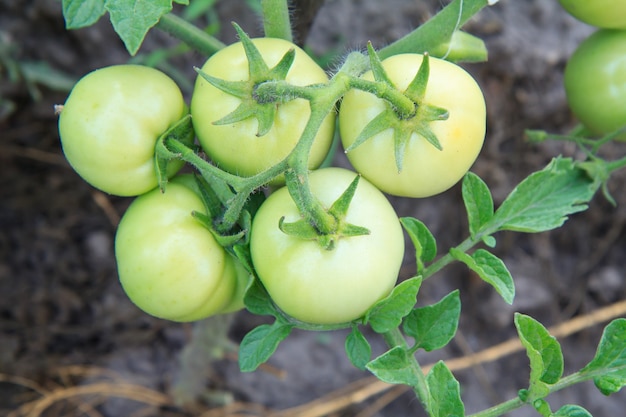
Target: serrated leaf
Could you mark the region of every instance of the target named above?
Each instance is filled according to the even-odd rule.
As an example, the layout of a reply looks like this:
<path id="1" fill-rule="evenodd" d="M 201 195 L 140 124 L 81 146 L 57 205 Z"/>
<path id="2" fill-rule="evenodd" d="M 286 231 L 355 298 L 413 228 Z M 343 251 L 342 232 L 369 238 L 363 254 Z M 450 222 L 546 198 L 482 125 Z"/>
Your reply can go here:
<path id="1" fill-rule="evenodd" d="M 426 383 L 428 388 L 429 400 L 429 417 L 461 417 L 465 416 L 465 409 L 460 394 L 460 385 L 443 361 L 438 361 L 426 376 Z"/>
<path id="2" fill-rule="evenodd" d="M 540 323 L 534 319 L 526 315 L 516 313 L 514 321 L 521 341 L 526 350 L 530 363 L 531 370 L 530 374 L 529 401 L 533 401 L 537 399 L 545 397 L 549 392 L 549 386 L 559 381 L 563 373 L 564 364 L 562 351 L 559 343 L 555 337 L 551 336 L 545 327 Z"/>
<path id="3" fill-rule="evenodd" d="M 576 405 L 564 405 L 551 416 L 556 417 L 594 417 L 587 410 L 580 406 Z"/>
<path id="4" fill-rule="evenodd" d="M 601 375 L 594 378 L 594 382 L 597 388 L 606 396 L 619 391 L 622 387 L 626 386 L 626 319 L 621 318 L 612 321 L 604 330 L 602 337 L 597 349 L 596 354 L 590 363 L 581 370 L 581 374 L 596 373 L 601 373 Z"/>
<path id="5" fill-rule="evenodd" d="M 407 232 L 415 248 L 416 254 L 417 272 L 420 273 L 423 271 L 425 263 L 430 262 L 435 259 L 437 252 L 436 240 L 428 228 L 420 220 L 410 217 L 404 217 L 399 220 Z"/>
<path id="6" fill-rule="evenodd" d="M 462 194 L 468 218 L 470 233 L 472 237 L 475 236 L 479 229 L 491 219 L 494 213 L 494 203 L 489 188 L 482 179 L 472 172 L 468 172 L 465 176 L 462 183 Z"/>
<path id="7" fill-rule="evenodd" d="M 111 22 L 116 32 L 125 44 L 126 48 L 131 55 L 135 55 L 142 43 L 147 33 L 160 19 L 164 15 L 168 13 L 172 10 L 172 0 L 106 0 L 105 8 L 109 13 Z"/>
<path id="8" fill-rule="evenodd" d="M 515 295 L 515 288 L 512 276 L 502 260 L 488 251 L 483 249 L 478 249 L 471 256 L 454 248 L 449 251 L 454 258 L 464 263 L 473 271 L 478 274 L 481 279 L 493 286 L 496 291 L 501 295 L 505 302 L 512 305 Z"/>
<path id="9" fill-rule="evenodd" d="M 76 29 L 89 26 L 93 24 L 103 16 L 105 12 L 105 0 L 62 0 L 62 9 L 67 29 Z"/>
<path id="10" fill-rule="evenodd" d="M 461 304 L 458 290 L 455 290 L 435 304 L 429 306 L 413 309 L 405 319 L 403 323 L 403 330 L 409 336 L 415 339 L 415 345 L 413 349 L 421 348 L 427 351 L 431 351 L 442 348 L 449 343 L 456 333 L 459 321 L 461 309 Z"/>
<path id="11" fill-rule="evenodd" d="M 251 372 L 258 368 L 259 365 L 267 361 L 276 350 L 280 342 L 286 338 L 291 332 L 293 325 L 282 323 L 277 320 L 272 324 L 264 324 L 255 328 L 246 335 L 241 342 L 239 349 L 238 357 L 240 370 L 243 372 Z"/>
<path id="12" fill-rule="evenodd" d="M 350 333 L 347 335 L 345 343 L 345 349 L 348 357 L 352 364 L 359 369 L 364 370 L 371 357 L 371 346 L 367 340 L 358 328 L 358 326 L 354 325 Z"/>
<path id="13" fill-rule="evenodd" d="M 403 384 L 411 386 L 415 386 L 418 382 L 407 350 L 399 346 L 395 347 L 384 353 L 367 364 L 366 368 L 379 379 L 384 382 L 395 384 Z"/>
<path id="14" fill-rule="evenodd" d="M 402 320 L 412 309 L 416 302 L 416 297 L 422 282 L 422 277 L 416 277 L 408 279 L 397 285 L 387 297 L 379 301 L 367 311 L 365 318 L 365 322 L 370 324 L 373 330 L 379 333 L 384 333 L 396 328 L 401 324 Z"/>
<path id="15" fill-rule="evenodd" d="M 497 210 L 491 220 L 480 229 L 492 233 L 499 230 L 508 230 L 533 233 L 551 230 L 559 227 L 567 220 L 569 215 L 585 210 L 589 202 L 601 184 L 589 177 L 585 171 L 576 165 L 572 159 L 566 158 L 555 158 L 542 170 L 534 173 L 529 176 L 516 187 Z"/>

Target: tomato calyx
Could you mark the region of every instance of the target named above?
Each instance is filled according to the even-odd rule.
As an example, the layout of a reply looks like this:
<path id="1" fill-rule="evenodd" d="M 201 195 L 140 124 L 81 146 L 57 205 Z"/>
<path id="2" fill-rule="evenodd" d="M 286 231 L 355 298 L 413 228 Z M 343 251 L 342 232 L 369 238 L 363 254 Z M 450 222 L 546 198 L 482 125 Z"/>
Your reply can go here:
<path id="1" fill-rule="evenodd" d="M 332 205 L 327 211 L 330 216 L 325 217 L 334 220 L 332 225 L 325 224 L 325 230 L 321 230 L 320 223 L 316 225 L 304 218 L 296 221 L 287 223 L 284 216 L 279 220 L 279 229 L 285 234 L 305 240 L 312 240 L 317 241 L 320 246 L 327 250 L 333 250 L 338 240 L 345 237 L 353 237 L 366 235 L 370 234 L 369 229 L 349 223 L 345 219 L 351 202 L 358 186 L 360 175 L 357 175 L 350 185 Z"/>
<path id="2" fill-rule="evenodd" d="M 393 129 L 395 159 L 398 172 L 402 171 L 405 150 L 414 133 L 422 137 L 439 150 L 443 149 L 441 144 L 431 128 L 430 123 L 436 121 L 443 121 L 448 119 L 450 113 L 445 109 L 424 102 L 430 69 L 428 53 L 424 55 L 421 65 L 412 81 L 402 94 L 414 103 L 414 108 L 412 112 L 401 109 L 388 100 L 386 102 L 386 108 L 366 125 L 352 144 L 345 150 L 346 154 L 372 137 L 388 129 Z M 382 83 L 396 90 L 395 85 L 388 76 L 378 56 L 370 43 L 368 50 L 372 73 L 376 82 Z"/>
<path id="3" fill-rule="evenodd" d="M 269 81 L 284 81 L 295 59 L 295 49 L 289 49 L 281 59 L 273 68 L 269 68 L 258 49 L 249 37 L 237 24 L 233 23 L 244 49 L 248 61 L 249 77 L 246 81 L 230 81 L 214 77 L 204 72 L 199 68 L 195 68 L 199 75 L 215 87 L 226 93 L 238 98 L 241 102 L 235 110 L 212 124 L 223 125 L 235 123 L 253 117 L 257 119 L 258 125 L 256 136 L 260 137 L 269 132 L 273 125 L 278 105 L 281 97 L 272 94 L 261 96 L 257 94 L 257 86 Z"/>

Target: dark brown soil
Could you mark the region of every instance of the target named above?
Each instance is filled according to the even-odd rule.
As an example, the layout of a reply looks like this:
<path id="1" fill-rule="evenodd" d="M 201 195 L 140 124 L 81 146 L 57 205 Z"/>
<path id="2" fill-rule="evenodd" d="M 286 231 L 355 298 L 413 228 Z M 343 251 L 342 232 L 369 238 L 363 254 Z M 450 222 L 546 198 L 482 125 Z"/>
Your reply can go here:
<path id="1" fill-rule="evenodd" d="M 263 320 L 245 312 L 192 326 L 170 323 L 145 316 L 126 299 L 117 280 L 113 250 L 114 227 L 130 200 L 103 195 L 86 184 L 70 169 L 61 153 L 53 105 L 63 102 L 73 81 L 95 68 L 128 61 L 128 55 L 105 19 L 92 28 L 66 32 L 58 0 L 0 0 L 0 305 L 0 416 L 199 416 L 267 415 L 270 411 L 305 405 L 304 409 L 290 411 L 290 416 L 423 416 L 416 399 L 405 393 L 386 390 L 348 364 L 342 347 L 344 332 L 317 334 L 297 332 L 283 343 L 267 366 L 251 374 L 240 374 L 230 341 L 236 343 L 246 331 Z M 624 175 L 619 172 L 609 184 L 619 206 L 613 207 L 598 195 L 587 212 L 574 216 L 561 230 L 539 235 L 501 234 L 496 252 L 503 258 L 516 279 L 517 299 L 512 307 L 501 302 L 495 293 L 460 267 L 450 267 L 421 290 L 422 304 L 433 302 L 459 286 L 464 300 L 460 334 L 445 350 L 420 357 L 422 363 L 467 355 L 514 337 L 513 311 L 528 313 L 550 327 L 592 313 L 626 298 L 625 272 L 626 254 Z M 539 128 L 562 134 L 575 124 L 567 108 L 561 82 L 566 58 L 591 29 L 567 16 L 553 0 L 504 1 L 482 12 L 466 29 L 486 40 L 491 55 L 487 63 L 467 65 L 485 91 L 489 111 L 488 134 L 484 151 L 473 170 L 488 182 L 498 204 L 521 179 L 543 166 L 555 155 L 580 156 L 572 146 L 550 143 L 538 146 L 525 142 L 524 128 Z M 378 47 L 400 37 L 440 7 L 440 1 L 378 0 L 326 1 L 308 34 L 307 43 L 318 56 L 362 48 L 369 39 Z M 469 414 L 511 397 L 528 382 L 528 362 L 523 352 L 454 372 L 461 382 Z M 466 227 L 459 186 L 428 201 L 392 199 L 400 215 L 417 216 L 429 226 L 437 238 L 441 253 L 464 238 Z M 588 383 L 550 397 L 554 409 L 567 402 L 582 404 L 597 417 L 623 415 L 624 392 L 606 399 Z M 562 339 L 567 372 L 575 371 L 592 358 L 604 322 Z M 215 12 L 222 23 L 218 36 L 228 43 L 234 39 L 228 21 L 235 20 L 251 34 L 259 34 L 260 23 L 243 1 L 219 2 Z M 167 70 L 188 90 L 193 80 L 193 66 L 202 64 L 203 57 L 189 52 L 168 62 Z M 176 44 L 165 34 L 151 32 L 140 55 Z M 376 401 L 384 390 L 391 404 L 383 408 Z M 535 412 L 526 408 L 510 415 L 531 417 Z M 331 410 L 324 413 L 313 400 L 318 399 Z M 384 345 L 376 340 L 373 348 L 380 353 Z M 614 147 L 613 155 L 624 153 L 623 147 Z"/>

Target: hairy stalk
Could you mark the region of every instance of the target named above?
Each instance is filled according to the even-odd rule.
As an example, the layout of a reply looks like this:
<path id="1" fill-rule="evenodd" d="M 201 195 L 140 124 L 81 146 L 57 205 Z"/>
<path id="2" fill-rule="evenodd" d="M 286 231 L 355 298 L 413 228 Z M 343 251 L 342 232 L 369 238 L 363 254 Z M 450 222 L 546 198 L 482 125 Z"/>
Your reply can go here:
<path id="1" fill-rule="evenodd" d="M 263 15 L 263 25 L 266 38 L 267 37 L 284 39 L 290 42 L 293 41 L 292 31 L 287 0 L 262 0 L 261 3 Z"/>
<path id="2" fill-rule="evenodd" d="M 210 56 L 226 46 L 222 42 L 208 34 L 189 22 L 171 13 L 162 16 L 156 26 L 159 29 L 170 34 L 183 42 L 193 49 L 201 53 L 206 56 Z"/>

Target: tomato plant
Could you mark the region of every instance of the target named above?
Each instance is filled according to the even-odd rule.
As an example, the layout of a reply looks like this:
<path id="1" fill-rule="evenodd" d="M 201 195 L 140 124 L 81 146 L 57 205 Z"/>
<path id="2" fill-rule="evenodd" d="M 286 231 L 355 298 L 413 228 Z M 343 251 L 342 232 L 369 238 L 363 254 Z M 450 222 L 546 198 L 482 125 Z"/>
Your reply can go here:
<path id="1" fill-rule="evenodd" d="M 187 112 L 180 88 L 167 75 L 153 68 L 136 65 L 116 65 L 93 71 L 82 78 L 73 88 L 62 109 L 59 120 L 59 130 L 63 151 L 69 163 L 78 174 L 94 187 L 111 194 L 123 196 L 135 196 L 146 192 L 158 186 L 154 159 L 154 149 L 157 138 L 165 132 Z M 173 175 L 184 165 L 179 161 L 172 161 L 167 171 L 168 177 Z"/>
<path id="2" fill-rule="evenodd" d="M 61 115 L 60 130 L 67 158 L 88 181 L 102 179 L 101 188 L 129 195 L 145 192 L 134 200 L 120 222 L 114 244 L 120 282 L 132 301 L 150 315 L 176 321 L 192 321 L 246 307 L 250 313 L 275 317 L 244 335 L 238 351 L 240 370 L 253 371 L 271 355 L 292 330 L 334 330 L 347 327 L 346 354 L 355 367 L 368 370 L 386 384 L 408 384 L 429 416 L 466 415 L 459 383 L 444 360 L 426 368 L 419 363 L 416 351 L 441 349 L 454 338 L 461 318 L 461 294 L 457 288 L 433 304 L 416 307 L 421 285 L 451 263 L 459 261 L 512 305 L 516 290 L 513 275 L 493 250 L 499 231 L 537 233 L 559 228 L 570 215 L 585 210 L 599 188 L 606 192 L 609 174 L 626 166 L 626 157 L 609 161 L 600 156 L 600 148 L 612 139 L 595 140 L 580 129 L 563 136 L 536 130 L 534 138 L 568 140 L 580 148 L 576 159 L 557 156 L 543 169 L 529 175 L 496 205 L 487 184 L 470 170 L 485 138 L 486 113 L 484 96 L 475 80 L 459 66 L 430 56 L 435 52 L 450 60 L 484 61 L 487 51 L 482 40 L 461 30 L 463 24 L 494 0 L 454 0 L 418 28 L 378 51 L 369 43 L 366 52 L 350 51 L 329 77 L 292 40 L 289 2 L 285 0 L 260 1 L 266 38 L 252 39 L 235 23 L 240 42 L 227 46 L 178 16 L 169 14 L 169 0 L 154 8 L 123 0 L 63 2 L 69 28 L 89 25 L 107 11 L 132 54 L 138 50 L 143 31 L 155 24 L 209 58 L 198 73 L 188 116 L 174 83 L 153 80 L 158 72 L 131 66 L 110 67 L 87 77 L 76 86 Z M 530 361 L 529 385 L 514 398 L 472 415 L 476 417 L 494 417 L 528 404 L 543 416 L 591 416 L 581 407 L 569 404 L 554 412 L 544 397 L 572 384 L 592 379 L 603 394 L 611 394 L 626 386 L 623 367 L 626 338 L 626 319 L 617 319 L 607 326 L 594 359 L 578 371 L 563 378 L 564 358 L 558 342 L 536 319 L 517 313 L 513 322 Z M 604 29 L 582 44 L 566 68 L 566 87 L 574 112 L 597 134 L 624 125 L 625 67 L 624 32 Z M 384 193 L 410 197 L 426 197 L 448 190 L 463 177 L 460 193 L 467 213 L 467 237 L 439 256 L 439 244 L 425 223 L 413 217 L 399 217 Z M 339 167 L 312 171 L 325 156 L 331 143 L 337 106 L 341 139 L 350 161 L 360 174 Z M 368 336 L 380 334 L 390 348 L 373 359 Z M 415 262 L 411 277 L 396 285 L 404 259 Z M 184 175 L 166 181 L 183 161 L 200 176 Z M 287 185 L 266 196 L 264 186 L 281 178 Z M 111 178 L 133 189 L 107 188 Z M 405 253 L 405 231 L 416 251 Z M 190 143 L 195 133 L 203 150 Z M 373 332 L 360 332 L 367 325 Z"/>
<path id="3" fill-rule="evenodd" d="M 195 130 L 202 147 L 211 159 L 224 170 L 243 176 L 252 176 L 272 166 L 287 156 L 295 146 L 311 114 L 309 104 L 305 99 L 294 99 L 279 104 L 275 103 L 259 104 L 252 98 L 244 99 L 231 95 L 232 91 L 223 91 L 210 83 L 203 76 L 198 76 L 191 101 L 191 112 Z M 246 83 L 246 91 L 252 92 L 257 85 L 267 80 L 282 79 L 297 86 L 326 83 L 328 78 L 325 72 L 300 48 L 288 41 L 272 38 L 262 38 L 252 40 L 267 67 L 275 67 L 290 49 L 296 53 L 286 75 L 270 71 L 258 73 L 250 68 L 249 59 L 240 41 L 221 50 L 209 58 L 201 69 L 203 73 L 222 80 Z M 334 114 L 330 113 L 325 119 L 317 134 L 311 150 L 309 167 L 314 168 L 320 165 L 328 152 L 334 133 Z M 226 124 L 214 123 L 237 110 L 243 104 L 246 108 L 242 120 Z M 269 121 L 253 116 L 264 110 L 271 111 Z"/>
<path id="4" fill-rule="evenodd" d="M 154 316 L 175 321 L 195 321 L 211 315 L 241 309 L 243 292 L 247 284 L 248 275 L 239 262 L 218 244 L 210 231 L 191 215 L 193 211 L 204 213 L 205 207 L 197 192 L 195 183 L 191 175 L 177 176 L 168 183 L 165 193 L 155 189 L 136 198 L 125 213 L 118 227 L 115 242 L 115 251 L 120 282 L 129 298 L 141 309 Z"/>
<path id="5" fill-rule="evenodd" d="M 270 195 L 260 208 L 253 221 L 250 246 L 253 263 L 259 277 L 273 300 L 284 312 L 297 319 L 305 322 L 326 324 L 347 322 L 359 318 L 377 301 L 388 294 L 395 284 L 404 253 L 404 242 L 402 230 L 395 211 L 383 194 L 365 180 L 361 178 L 346 217 L 346 221 L 369 229 L 370 235 L 341 237 L 332 250 L 323 249 L 315 240 L 305 240 L 286 234 L 279 229 L 279 220 L 284 217 L 284 221 L 295 221 L 301 217 L 287 189 L 283 188 Z M 325 168 L 312 173 L 310 177 L 312 193 L 325 205 L 329 206 L 339 197 L 352 181 L 356 174 L 342 168 Z"/>
<path id="6" fill-rule="evenodd" d="M 601 28 L 626 29 L 626 1 L 622 0 L 559 0 L 564 9 L 573 16 L 579 20 L 588 24 Z"/>
<path id="7" fill-rule="evenodd" d="M 626 126 L 626 30 L 598 30 L 580 44 L 570 58 L 566 66 L 564 74 L 564 85 L 569 105 L 574 114 L 588 130 L 597 135 L 609 133 Z M 626 134 L 622 134 L 622 138 L 626 138 Z"/>
<path id="8" fill-rule="evenodd" d="M 414 126 L 419 130 L 425 123 L 440 142 L 440 150 L 418 133 L 414 132 L 403 146 L 403 163 L 401 169 L 397 164 L 395 131 L 391 128 L 384 130 L 347 152 L 348 158 L 356 170 L 381 190 L 392 195 L 415 197 L 426 197 L 443 192 L 457 183 L 472 165 L 479 153 L 485 137 L 486 113 L 484 98 L 479 87 L 473 78 L 459 66 L 436 58 L 430 58 L 430 73 L 423 103 L 417 103 L 417 113 L 410 118 L 400 122 L 410 127 Z M 354 143 L 366 126 L 384 111 L 393 111 L 390 103 L 365 91 L 351 90 L 344 96 L 339 113 L 339 125 L 342 142 L 346 150 Z M 399 54 L 383 60 L 382 64 L 389 78 L 400 91 L 406 89 L 414 78 L 424 56 L 416 54 Z M 448 120 L 420 121 L 420 108 L 424 103 L 447 110 Z M 371 71 L 362 76 L 370 80 L 374 79 Z"/>

